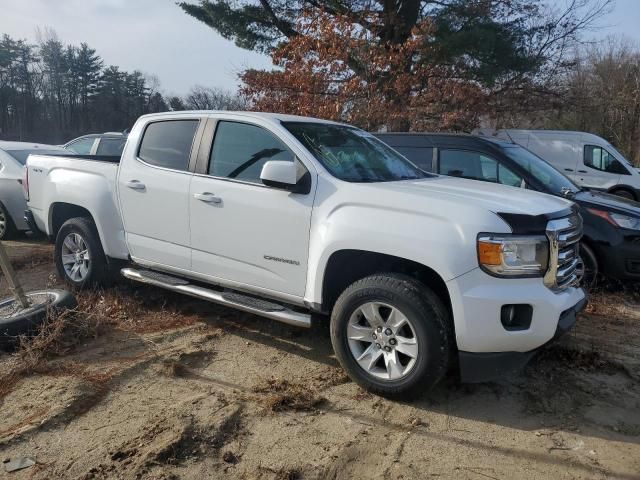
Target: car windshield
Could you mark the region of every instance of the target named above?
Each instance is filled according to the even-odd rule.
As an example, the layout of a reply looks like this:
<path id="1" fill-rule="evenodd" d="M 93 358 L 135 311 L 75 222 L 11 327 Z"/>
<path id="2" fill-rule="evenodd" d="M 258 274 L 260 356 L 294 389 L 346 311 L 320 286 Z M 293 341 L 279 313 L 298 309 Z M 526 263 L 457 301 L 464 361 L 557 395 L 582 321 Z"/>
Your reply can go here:
<path id="1" fill-rule="evenodd" d="M 370 134 L 353 127 L 313 122 L 283 122 L 283 126 L 297 138 L 333 176 L 348 182 L 384 182 L 425 178 L 433 176 L 424 172 L 404 157 Z"/>
<path id="2" fill-rule="evenodd" d="M 545 161 L 528 150 L 518 146 L 504 148 L 506 155 L 528 172 L 541 183 L 551 192 L 558 195 L 565 195 L 567 190 L 572 193 L 576 193 L 581 190 L 569 179 Z"/>
<path id="3" fill-rule="evenodd" d="M 70 153 L 62 149 L 52 149 L 50 150 L 38 148 L 39 149 L 4 150 L 7 153 L 16 160 L 22 165 L 25 165 L 27 159 L 30 154 L 47 155 L 65 155 Z"/>

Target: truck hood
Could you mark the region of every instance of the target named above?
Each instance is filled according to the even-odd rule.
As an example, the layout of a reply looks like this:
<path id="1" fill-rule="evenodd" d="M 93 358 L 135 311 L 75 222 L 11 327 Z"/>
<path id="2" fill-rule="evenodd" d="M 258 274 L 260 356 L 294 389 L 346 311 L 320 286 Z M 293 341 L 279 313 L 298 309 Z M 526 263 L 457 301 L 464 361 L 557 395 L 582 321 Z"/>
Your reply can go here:
<path id="1" fill-rule="evenodd" d="M 573 203 L 565 199 L 521 188 L 507 186 L 493 183 L 446 176 L 435 176 L 430 178 L 393 182 L 385 182 L 365 184 L 367 188 L 376 191 L 381 195 L 392 192 L 402 195 L 412 197 L 412 201 L 423 201 L 428 203 L 431 198 L 460 205 L 470 205 L 497 213 L 512 213 L 532 215 L 551 214 L 571 207 Z"/>

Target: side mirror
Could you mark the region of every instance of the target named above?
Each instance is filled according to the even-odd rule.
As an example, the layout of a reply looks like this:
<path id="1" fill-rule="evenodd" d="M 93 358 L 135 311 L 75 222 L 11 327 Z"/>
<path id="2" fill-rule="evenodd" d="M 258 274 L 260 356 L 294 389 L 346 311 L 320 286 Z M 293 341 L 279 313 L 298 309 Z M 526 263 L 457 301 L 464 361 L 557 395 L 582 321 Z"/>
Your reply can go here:
<path id="1" fill-rule="evenodd" d="M 294 190 L 297 183 L 297 167 L 295 162 L 271 160 L 266 162 L 263 166 L 260 177 L 264 185 L 271 187 L 289 190 Z"/>

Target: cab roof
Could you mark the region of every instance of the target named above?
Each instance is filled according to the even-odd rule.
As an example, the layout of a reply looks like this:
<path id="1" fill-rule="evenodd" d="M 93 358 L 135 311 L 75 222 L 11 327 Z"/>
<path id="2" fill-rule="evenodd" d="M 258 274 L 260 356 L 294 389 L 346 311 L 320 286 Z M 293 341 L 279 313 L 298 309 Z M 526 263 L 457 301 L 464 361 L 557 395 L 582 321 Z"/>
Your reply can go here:
<path id="1" fill-rule="evenodd" d="M 145 115 L 139 118 L 167 118 L 194 115 L 199 115 L 204 116 L 212 114 L 220 114 L 227 115 L 231 117 L 238 116 L 260 119 L 265 119 L 280 122 L 305 122 L 322 123 L 340 125 L 347 125 L 339 122 L 311 117 L 274 113 L 246 111 L 207 110 L 190 110 L 182 111 L 166 112 L 150 114 Z"/>
<path id="2" fill-rule="evenodd" d="M 387 143 L 392 146 L 417 147 L 453 146 L 460 147 L 464 146 L 471 147 L 485 146 L 502 147 L 514 147 L 513 143 L 502 139 L 469 134 L 455 133 L 427 133 L 411 132 L 407 133 L 401 132 L 386 132 L 384 133 L 375 133 L 376 136 Z"/>

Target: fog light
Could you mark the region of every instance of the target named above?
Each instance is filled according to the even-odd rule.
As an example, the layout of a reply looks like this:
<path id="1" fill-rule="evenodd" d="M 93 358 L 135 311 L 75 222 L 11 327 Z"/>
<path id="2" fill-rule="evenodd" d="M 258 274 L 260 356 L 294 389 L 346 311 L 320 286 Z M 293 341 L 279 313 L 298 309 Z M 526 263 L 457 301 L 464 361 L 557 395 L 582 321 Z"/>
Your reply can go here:
<path id="1" fill-rule="evenodd" d="M 505 329 L 509 331 L 525 330 L 531 327 L 532 315 L 533 309 L 531 305 L 525 304 L 508 304 L 501 307 L 501 322 Z"/>

